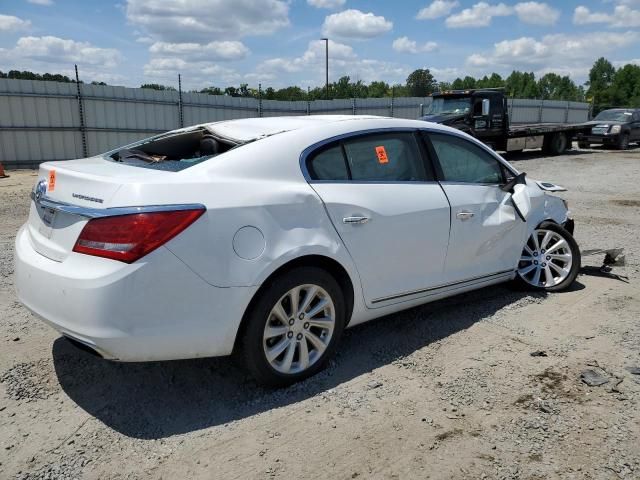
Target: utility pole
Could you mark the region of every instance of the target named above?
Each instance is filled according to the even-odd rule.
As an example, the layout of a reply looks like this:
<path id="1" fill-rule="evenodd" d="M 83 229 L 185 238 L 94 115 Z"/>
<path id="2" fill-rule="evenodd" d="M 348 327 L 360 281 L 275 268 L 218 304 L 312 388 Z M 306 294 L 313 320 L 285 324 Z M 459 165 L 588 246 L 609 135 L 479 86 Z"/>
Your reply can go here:
<path id="1" fill-rule="evenodd" d="M 325 81 L 326 87 L 326 98 L 328 101 L 329 97 L 329 55 L 328 38 L 321 38 L 322 41 L 325 41 L 325 63 L 326 83 Z"/>

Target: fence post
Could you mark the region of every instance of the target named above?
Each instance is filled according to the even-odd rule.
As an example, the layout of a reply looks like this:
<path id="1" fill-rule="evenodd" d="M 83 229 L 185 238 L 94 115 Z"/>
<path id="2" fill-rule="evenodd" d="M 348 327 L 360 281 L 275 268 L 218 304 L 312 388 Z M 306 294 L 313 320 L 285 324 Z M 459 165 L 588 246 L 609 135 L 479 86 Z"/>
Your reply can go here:
<path id="1" fill-rule="evenodd" d="M 262 117 L 263 116 L 262 103 L 262 96 L 261 83 L 259 83 L 258 88 L 258 117 Z"/>
<path id="2" fill-rule="evenodd" d="M 565 112 L 565 116 L 564 123 L 568 123 L 569 115 L 570 106 L 570 102 L 568 101 L 567 100 L 567 104 Z"/>
<path id="3" fill-rule="evenodd" d="M 306 109 L 307 109 L 306 113 L 307 115 L 311 115 L 311 111 L 310 92 L 310 86 L 308 86 L 307 99 L 307 104 Z"/>
<path id="4" fill-rule="evenodd" d="M 542 99 L 540 105 L 539 104 L 538 119 L 538 123 L 542 123 L 543 113 L 543 111 L 544 99 Z"/>
<path id="5" fill-rule="evenodd" d="M 391 89 L 390 114 L 390 117 L 394 118 L 394 99 L 395 89 L 393 86 Z"/>
<path id="6" fill-rule="evenodd" d="M 352 115 L 356 115 L 356 97 L 352 98 Z"/>
<path id="7" fill-rule="evenodd" d="M 79 79 L 78 68 L 76 63 L 75 68 L 76 83 L 77 91 L 77 96 L 79 113 L 80 123 L 80 129 L 82 145 L 83 155 L 84 157 L 88 157 L 88 151 L 86 133 L 86 128 L 85 119 L 82 96 Z"/>
<path id="8" fill-rule="evenodd" d="M 179 85 L 178 91 L 179 97 L 178 101 L 179 119 L 179 124 L 180 128 L 184 128 L 183 104 L 182 96 L 181 79 L 181 74 L 178 74 L 178 87 Z"/>

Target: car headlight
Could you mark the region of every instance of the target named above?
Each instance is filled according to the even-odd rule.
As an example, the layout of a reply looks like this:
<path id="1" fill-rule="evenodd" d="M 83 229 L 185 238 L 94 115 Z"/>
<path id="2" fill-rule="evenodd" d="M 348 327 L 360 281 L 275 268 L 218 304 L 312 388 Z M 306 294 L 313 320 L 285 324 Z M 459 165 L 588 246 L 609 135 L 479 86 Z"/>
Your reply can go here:
<path id="1" fill-rule="evenodd" d="M 610 133 L 611 133 L 615 134 L 620 133 L 621 129 L 621 125 L 613 125 L 610 129 Z"/>

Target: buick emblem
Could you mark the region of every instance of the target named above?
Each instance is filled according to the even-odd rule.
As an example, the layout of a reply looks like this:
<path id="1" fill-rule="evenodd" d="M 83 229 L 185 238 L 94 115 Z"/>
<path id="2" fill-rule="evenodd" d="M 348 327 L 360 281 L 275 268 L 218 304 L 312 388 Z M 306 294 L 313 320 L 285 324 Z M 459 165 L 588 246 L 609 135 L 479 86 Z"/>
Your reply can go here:
<path id="1" fill-rule="evenodd" d="M 38 182 L 35 188 L 34 199 L 37 204 L 39 204 L 41 200 L 45 195 L 47 191 L 47 181 L 43 179 Z"/>

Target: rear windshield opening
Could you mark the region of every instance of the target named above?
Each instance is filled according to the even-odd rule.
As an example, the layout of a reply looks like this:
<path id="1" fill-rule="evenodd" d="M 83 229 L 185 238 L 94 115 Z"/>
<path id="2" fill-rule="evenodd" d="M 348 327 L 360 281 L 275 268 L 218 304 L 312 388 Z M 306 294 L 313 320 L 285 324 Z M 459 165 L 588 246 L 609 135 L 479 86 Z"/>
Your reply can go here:
<path id="1" fill-rule="evenodd" d="M 158 170 L 179 171 L 207 160 L 227 151 L 237 145 L 214 137 L 209 131 L 202 129 L 190 131 L 153 137 L 110 154 L 108 158 L 127 165 L 153 169 Z"/>

